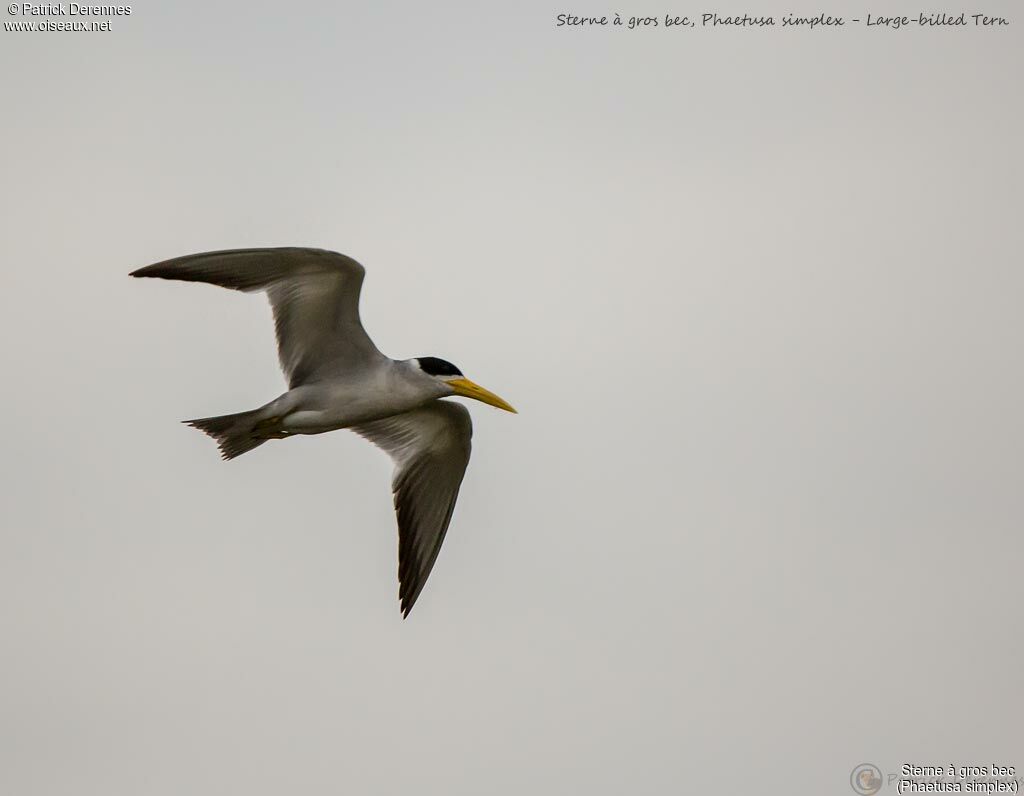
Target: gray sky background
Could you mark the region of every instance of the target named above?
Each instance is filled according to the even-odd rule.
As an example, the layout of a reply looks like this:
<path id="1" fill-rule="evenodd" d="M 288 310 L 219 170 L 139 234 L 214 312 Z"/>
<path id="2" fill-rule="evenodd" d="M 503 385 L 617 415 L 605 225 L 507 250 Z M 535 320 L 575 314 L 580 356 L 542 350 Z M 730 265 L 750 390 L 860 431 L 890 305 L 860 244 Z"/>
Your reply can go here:
<path id="1" fill-rule="evenodd" d="M 107 33 L 0 33 L 4 82 L 0 339 L 5 369 L 0 546 L 0 792 L 18 795 L 370 793 L 399 794 L 845 793 L 855 764 L 1024 764 L 1022 378 L 1022 26 L 1012 2 L 967 9 L 1011 16 L 1006 30 L 569 30 L 554 27 L 556 13 L 701 13 L 715 6 L 398 3 L 213 4 L 139 3 Z M 441 355 L 518 407 L 519 417 L 474 404 L 475 450 L 450 532 L 430 581 L 408 621 L 398 615 L 395 530 L 386 456 L 347 432 L 272 444 L 225 465 L 210 440 L 177 421 L 256 407 L 283 391 L 266 301 L 208 287 L 128 280 L 135 266 L 213 248 L 295 244 L 337 248 L 366 264 L 363 322 L 391 356 Z M 720 12 L 818 12 L 819 7 L 752 2 Z M 918 13 L 912 3 L 890 2 L 838 13 Z"/>

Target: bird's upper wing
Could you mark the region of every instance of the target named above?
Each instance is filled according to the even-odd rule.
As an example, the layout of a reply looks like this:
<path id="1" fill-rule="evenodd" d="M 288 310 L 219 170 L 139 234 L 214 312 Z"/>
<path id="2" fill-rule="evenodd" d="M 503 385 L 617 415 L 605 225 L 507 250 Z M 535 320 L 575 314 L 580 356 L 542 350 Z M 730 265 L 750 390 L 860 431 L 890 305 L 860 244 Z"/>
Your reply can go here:
<path id="1" fill-rule="evenodd" d="M 205 282 L 240 291 L 266 291 L 273 309 L 280 363 L 291 387 L 329 375 L 339 374 L 383 357 L 364 330 L 359 315 L 359 297 L 365 269 L 355 260 L 339 253 L 307 248 L 261 248 L 217 251 L 190 255 L 161 262 L 134 271 L 131 276 Z"/>
<path id="2" fill-rule="evenodd" d="M 405 413 L 353 427 L 355 431 L 387 452 L 395 463 L 392 486 L 399 529 L 399 570 L 401 610 L 406 617 L 419 595 L 434 564 L 452 516 L 460 486 L 470 457 L 472 426 L 469 411 L 460 404 L 441 400 Z"/>

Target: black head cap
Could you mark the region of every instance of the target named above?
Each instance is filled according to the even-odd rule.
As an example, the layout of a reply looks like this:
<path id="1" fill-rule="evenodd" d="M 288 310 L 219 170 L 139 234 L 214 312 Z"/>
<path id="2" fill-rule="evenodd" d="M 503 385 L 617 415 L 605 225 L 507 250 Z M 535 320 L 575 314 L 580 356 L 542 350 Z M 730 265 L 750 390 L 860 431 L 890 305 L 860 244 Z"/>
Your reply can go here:
<path id="1" fill-rule="evenodd" d="M 434 357 L 418 357 L 416 360 L 423 371 L 429 375 L 443 377 L 460 377 L 464 375 L 458 368 L 448 361 Z"/>

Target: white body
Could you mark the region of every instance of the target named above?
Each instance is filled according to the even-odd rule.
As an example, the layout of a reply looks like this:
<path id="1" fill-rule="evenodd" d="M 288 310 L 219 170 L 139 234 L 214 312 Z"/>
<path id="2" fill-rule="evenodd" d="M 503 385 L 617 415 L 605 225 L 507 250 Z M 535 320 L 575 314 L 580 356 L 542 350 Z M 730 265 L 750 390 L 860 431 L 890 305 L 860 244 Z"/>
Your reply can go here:
<path id="1" fill-rule="evenodd" d="M 403 413 L 420 407 L 429 402 L 452 394 L 445 384 L 422 372 L 413 361 L 392 360 L 382 357 L 380 362 L 370 367 L 350 371 L 343 379 L 334 378 L 299 386 L 285 393 L 259 410 L 258 419 L 280 418 L 280 429 L 287 434 L 317 434 L 353 426 Z"/>

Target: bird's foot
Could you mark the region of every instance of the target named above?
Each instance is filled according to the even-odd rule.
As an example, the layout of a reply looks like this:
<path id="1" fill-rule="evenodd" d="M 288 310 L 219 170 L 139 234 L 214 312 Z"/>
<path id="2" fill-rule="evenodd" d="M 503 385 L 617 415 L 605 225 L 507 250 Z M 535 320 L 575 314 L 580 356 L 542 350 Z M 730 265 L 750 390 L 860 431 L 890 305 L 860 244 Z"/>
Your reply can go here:
<path id="1" fill-rule="evenodd" d="M 261 437 L 269 439 L 282 439 L 290 435 L 288 432 L 281 428 L 282 417 L 278 416 L 274 416 L 260 421 L 256 423 L 253 430 Z"/>

